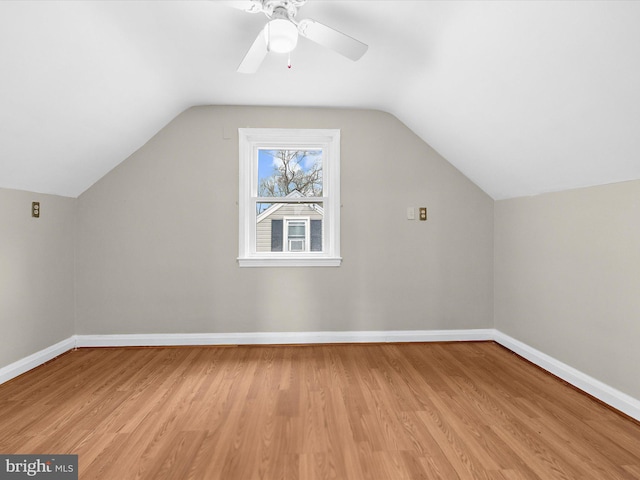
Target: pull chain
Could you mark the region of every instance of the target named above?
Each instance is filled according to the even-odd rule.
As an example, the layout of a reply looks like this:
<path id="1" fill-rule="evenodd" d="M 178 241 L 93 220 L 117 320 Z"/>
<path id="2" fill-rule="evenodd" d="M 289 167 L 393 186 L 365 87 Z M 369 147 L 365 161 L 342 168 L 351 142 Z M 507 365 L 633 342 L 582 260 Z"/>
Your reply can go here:
<path id="1" fill-rule="evenodd" d="M 288 57 L 288 61 L 287 65 L 290 70 L 291 68 L 291 54 L 289 51 Z"/>

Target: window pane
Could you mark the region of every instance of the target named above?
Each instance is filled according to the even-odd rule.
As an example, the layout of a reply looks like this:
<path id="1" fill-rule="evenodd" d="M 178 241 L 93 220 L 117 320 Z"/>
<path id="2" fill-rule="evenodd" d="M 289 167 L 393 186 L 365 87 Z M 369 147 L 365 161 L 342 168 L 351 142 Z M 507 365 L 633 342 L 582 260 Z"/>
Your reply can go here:
<path id="1" fill-rule="evenodd" d="M 258 189 L 257 196 L 263 197 L 312 196 L 318 197 L 323 195 L 323 169 L 322 150 L 280 150 L 258 149 Z"/>
<path id="2" fill-rule="evenodd" d="M 256 231 L 256 252 L 323 252 L 323 232 L 324 212 L 322 203 L 281 203 L 263 203 L 257 204 Z"/>
<path id="3" fill-rule="evenodd" d="M 288 229 L 288 235 L 290 238 L 293 237 L 300 237 L 300 236 L 304 238 L 305 234 L 305 224 L 304 222 L 300 223 L 296 222 L 289 222 Z"/>
<path id="4" fill-rule="evenodd" d="M 288 240 L 288 251 L 293 252 L 301 252 L 306 251 L 304 238 L 300 239 L 290 237 Z"/>

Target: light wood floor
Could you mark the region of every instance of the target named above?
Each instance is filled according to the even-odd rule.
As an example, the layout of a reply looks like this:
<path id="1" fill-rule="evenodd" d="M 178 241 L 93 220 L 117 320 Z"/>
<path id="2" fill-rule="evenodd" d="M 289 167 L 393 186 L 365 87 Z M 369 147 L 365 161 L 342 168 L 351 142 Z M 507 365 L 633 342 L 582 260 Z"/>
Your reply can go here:
<path id="1" fill-rule="evenodd" d="M 320 346 L 82 349 L 68 353 L 0 387 L 0 453 L 79 454 L 80 479 L 142 479 L 350 479 L 640 479 L 640 425 L 620 415 L 493 343 L 451 343 L 445 344 L 337 345 Z"/>

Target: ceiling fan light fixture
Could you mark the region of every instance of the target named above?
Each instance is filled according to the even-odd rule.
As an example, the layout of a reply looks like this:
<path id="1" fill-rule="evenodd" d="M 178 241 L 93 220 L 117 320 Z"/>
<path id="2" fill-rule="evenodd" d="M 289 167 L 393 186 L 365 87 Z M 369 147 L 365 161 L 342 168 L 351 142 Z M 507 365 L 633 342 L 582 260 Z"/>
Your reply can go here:
<path id="1" fill-rule="evenodd" d="M 298 38 L 298 30 L 295 24 L 288 20 L 281 18 L 277 18 L 268 22 L 264 29 L 265 38 L 268 51 L 279 53 L 289 53 L 296 47 Z"/>

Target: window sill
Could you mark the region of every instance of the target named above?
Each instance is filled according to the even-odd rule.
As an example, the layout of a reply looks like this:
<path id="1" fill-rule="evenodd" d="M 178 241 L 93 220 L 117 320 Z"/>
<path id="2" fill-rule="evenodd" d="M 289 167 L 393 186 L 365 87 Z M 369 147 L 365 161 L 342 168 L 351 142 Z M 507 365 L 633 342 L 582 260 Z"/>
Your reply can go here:
<path id="1" fill-rule="evenodd" d="M 297 257 L 290 258 L 280 257 L 275 258 L 273 257 L 253 257 L 249 258 L 237 258 L 240 267 L 338 267 L 341 265 L 342 257 L 329 257 L 313 258 L 309 257 L 305 258 Z"/>

